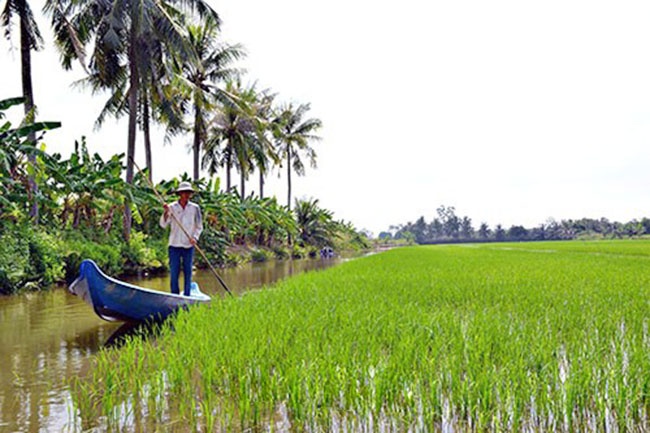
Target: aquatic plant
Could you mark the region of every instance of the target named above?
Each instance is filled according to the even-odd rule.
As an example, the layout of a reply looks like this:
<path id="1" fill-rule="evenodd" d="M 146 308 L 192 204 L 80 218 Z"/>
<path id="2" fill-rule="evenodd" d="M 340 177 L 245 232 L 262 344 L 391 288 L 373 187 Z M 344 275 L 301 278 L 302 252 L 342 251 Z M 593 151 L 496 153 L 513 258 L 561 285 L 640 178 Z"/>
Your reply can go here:
<path id="1" fill-rule="evenodd" d="M 154 341 L 135 338 L 121 350 L 100 352 L 93 369 L 74 393 L 80 419 L 87 419 L 86 410 L 98 411 L 105 425 L 179 426 L 206 431 L 262 429 L 302 431 L 358 430 L 435 431 L 450 428 L 465 431 L 604 431 L 642 431 L 649 428 L 650 388 L 650 275 L 647 271 L 650 249 L 649 241 L 497 244 L 415 247 L 399 249 L 351 261 L 329 270 L 297 276 L 267 289 L 184 311 Z"/>

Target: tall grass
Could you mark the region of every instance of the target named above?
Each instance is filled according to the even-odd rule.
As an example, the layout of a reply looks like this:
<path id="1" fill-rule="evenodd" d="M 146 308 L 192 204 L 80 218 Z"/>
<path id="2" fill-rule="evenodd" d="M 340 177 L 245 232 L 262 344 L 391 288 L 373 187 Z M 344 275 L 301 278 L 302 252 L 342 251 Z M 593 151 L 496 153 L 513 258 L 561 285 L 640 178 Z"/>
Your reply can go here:
<path id="1" fill-rule="evenodd" d="M 267 289 L 182 312 L 155 340 L 135 339 L 118 351 L 108 350 L 98 354 L 93 371 L 74 386 L 76 407 L 83 428 L 96 423 L 116 429 L 173 428 L 207 431 L 259 430 L 326 431 L 432 431 L 452 429 L 466 431 L 642 431 L 650 429 L 650 241 L 630 241 L 616 244 L 597 242 L 581 248 L 579 243 L 417 247 L 396 250 L 352 261 L 326 271 L 301 275 Z"/>

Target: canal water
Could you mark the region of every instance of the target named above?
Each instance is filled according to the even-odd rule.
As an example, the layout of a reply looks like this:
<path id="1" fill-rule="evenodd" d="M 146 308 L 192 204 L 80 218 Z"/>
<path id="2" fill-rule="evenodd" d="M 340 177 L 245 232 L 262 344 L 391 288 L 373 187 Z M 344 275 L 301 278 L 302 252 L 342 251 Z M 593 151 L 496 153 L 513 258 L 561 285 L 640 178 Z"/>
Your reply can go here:
<path id="1" fill-rule="evenodd" d="M 68 293 L 64 286 L 52 290 L 0 298 L 0 432 L 27 432 L 74 431 L 72 407 L 69 389 L 72 381 L 91 367 L 91 358 L 117 335 L 122 324 L 107 322 L 97 317 L 91 307 L 78 298 Z M 341 259 L 334 258 L 249 264 L 219 271 L 226 284 L 235 295 L 251 290 L 259 289 L 276 281 L 301 272 L 326 268 L 340 263 Z M 197 270 L 193 276 L 203 291 L 218 300 L 225 292 L 210 270 Z M 169 279 L 165 277 L 137 278 L 127 280 L 139 286 L 165 291 L 169 291 Z"/>

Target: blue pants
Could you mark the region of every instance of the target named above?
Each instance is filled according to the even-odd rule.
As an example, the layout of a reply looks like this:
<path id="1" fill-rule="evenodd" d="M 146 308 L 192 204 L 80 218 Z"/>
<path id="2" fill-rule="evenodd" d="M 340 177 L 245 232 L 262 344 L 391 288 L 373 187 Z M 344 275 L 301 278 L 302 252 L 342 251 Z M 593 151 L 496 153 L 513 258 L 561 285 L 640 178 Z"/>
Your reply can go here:
<path id="1" fill-rule="evenodd" d="M 184 281 L 184 295 L 189 297 L 192 278 L 193 256 L 194 248 L 186 248 L 169 246 L 169 261 L 171 277 L 171 292 L 175 294 L 179 294 L 179 277 L 182 260 L 182 265 Z"/>

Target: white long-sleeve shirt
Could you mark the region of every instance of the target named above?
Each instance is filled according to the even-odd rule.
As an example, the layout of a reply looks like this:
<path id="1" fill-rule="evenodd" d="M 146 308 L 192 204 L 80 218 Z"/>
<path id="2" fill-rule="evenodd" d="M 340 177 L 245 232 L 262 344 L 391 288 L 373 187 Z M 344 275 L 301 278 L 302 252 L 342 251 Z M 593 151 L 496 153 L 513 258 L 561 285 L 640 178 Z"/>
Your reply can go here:
<path id="1" fill-rule="evenodd" d="M 185 233 L 178 225 L 176 220 L 180 221 L 185 231 L 193 237 L 197 242 L 203 229 L 201 211 L 199 206 L 191 201 L 186 204 L 184 209 L 178 201 L 169 205 L 169 212 L 173 212 L 176 218 L 168 214 L 166 219 L 164 212 L 160 218 L 160 225 L 163 229 L 171 225 L 168 245 L 175 247 L 190 248 L 193 246 Z"/>

